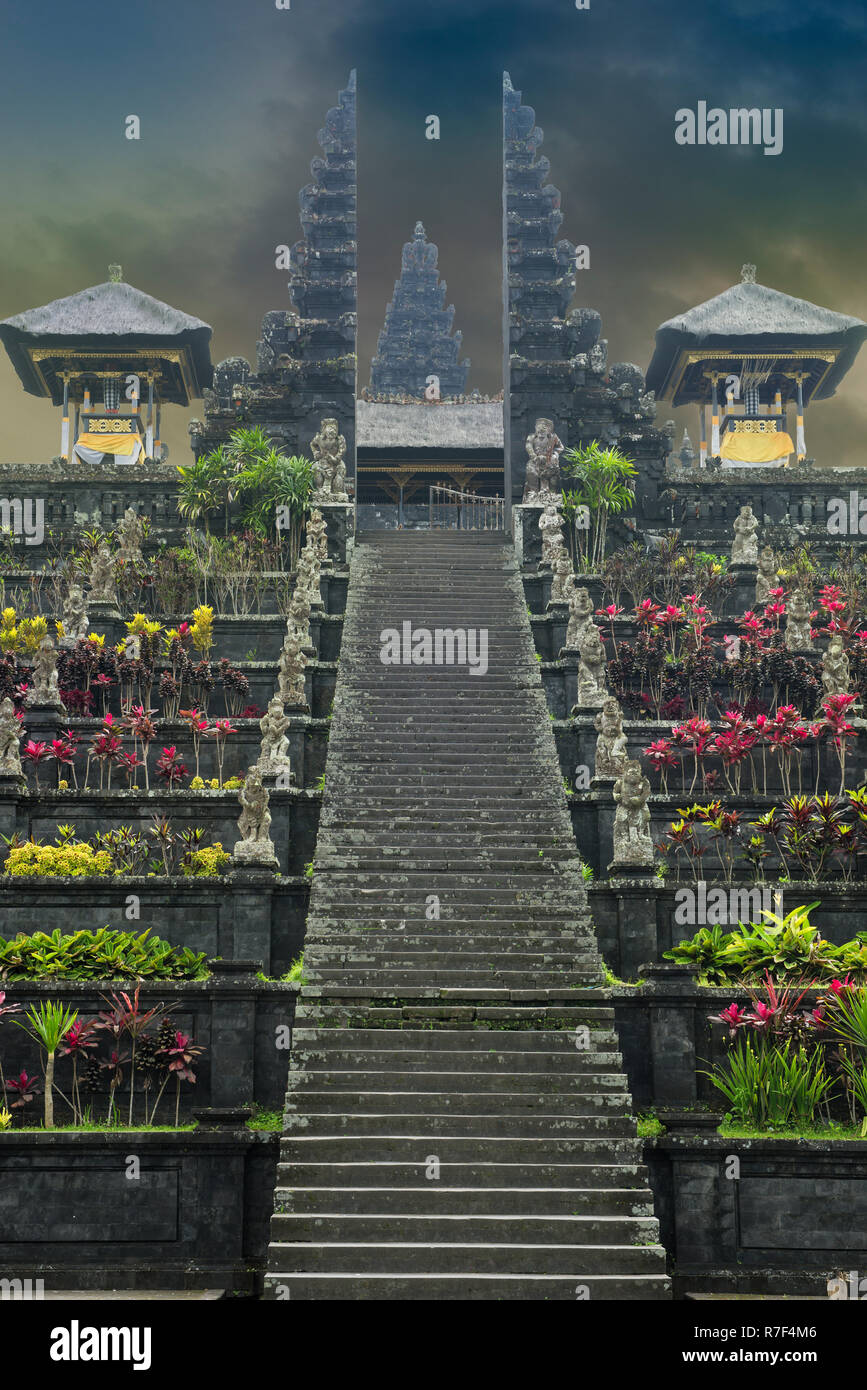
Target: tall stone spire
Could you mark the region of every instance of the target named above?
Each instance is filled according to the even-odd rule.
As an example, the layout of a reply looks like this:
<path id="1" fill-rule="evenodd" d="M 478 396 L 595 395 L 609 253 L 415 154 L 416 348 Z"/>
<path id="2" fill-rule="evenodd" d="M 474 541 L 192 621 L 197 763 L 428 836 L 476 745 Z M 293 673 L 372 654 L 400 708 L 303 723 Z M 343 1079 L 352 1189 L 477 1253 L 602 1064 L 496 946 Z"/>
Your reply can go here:
<path id="1" fill-rule="evenodd" d="M 308 455 L 323 418 L 335 418 L 347 444 L 346 459 L 350 477 L 354 471 L 355 441 L 357 295 L 356 76 L 354 69 L 335 106 L 329 109 L 317 137 L 321 152 L 310 163 L 311 180 L 299 192 L 302 238 L 291 247 L 280 245 L 277 266 L 288 270 L 288 285 L 293 307 L 270 310 L 264 315 L 255 373 L 246 358 L 230 357 L 215 367 L 213 390 L 206 393 L 206 422 L 191 421 L 191 443 L 197 457 L 225 441 L 237 426 L 259 425 L 283 453 Z"/>
<path id="2" fill-rule="evenodd" d="M 606 339 L 601 338 L 602 318 L 593 308 L 570 308 L 578 269 L 589 270 L 589 247 L 578 248 L 559 234 L 563 220 L 560 191 L 550 182 L 550 161 L 538 152 L 544 138 L 533 111 L 503 73 L 503 196 L 504 202 L 503 299 L 506 346 L 504 357 L 504 440 L 508 490 L 516 500 L 523 494 L 529 442 L 539 419 L 553 422 L 554 431 L 568 447 L 598 442 L 620 445 L 637 466 L 636 515 L 642 515 L 657 496 L 657 482 L 671 446 L 667 435 L 653 426 L 655 403 L 639 367 L 629 363 L 608 364 Z"/>
<path id="3" fill-rule="evenodd" d="M 374 392 L 404 394 L 424 398 L 430 377 L 437 377 L 439 397 L 464 394 L 470 359 L 460 360 L 461 332 L 452 334 L 454 307 L 443 308 L 447 285 L 439 280 L 436 246 L 427 241 L 424 227 L 420 221 L 415 224 L 413 239 L 403 246 L 400 278 L 395 282 L 393 298 L 387 306 L 384 327 L 379 336 L 377 353 L 371 364 L 371 387 Z"/>

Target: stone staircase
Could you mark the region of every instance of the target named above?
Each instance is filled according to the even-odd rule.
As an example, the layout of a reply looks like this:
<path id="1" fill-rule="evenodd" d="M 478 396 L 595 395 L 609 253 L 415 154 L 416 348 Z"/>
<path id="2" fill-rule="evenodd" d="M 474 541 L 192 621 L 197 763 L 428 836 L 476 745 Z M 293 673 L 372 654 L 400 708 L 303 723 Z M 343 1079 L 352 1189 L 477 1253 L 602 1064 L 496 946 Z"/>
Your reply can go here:
<path id="1" fill-rule="evenodd" d="M 599 1006 L 602 976 L 513 548 L 492 535 L 446 532 L 379 532 L 360 537 L 354 550 L 305 948 L 304 983 L 296 1015 L 265 1297 L 312 1299 L 665 1299 L 671 1296 L 610 1008 Z M 489 669 L 476 675 L 465 665 L 382 665 L 382 629 L 486 629 Z"/>

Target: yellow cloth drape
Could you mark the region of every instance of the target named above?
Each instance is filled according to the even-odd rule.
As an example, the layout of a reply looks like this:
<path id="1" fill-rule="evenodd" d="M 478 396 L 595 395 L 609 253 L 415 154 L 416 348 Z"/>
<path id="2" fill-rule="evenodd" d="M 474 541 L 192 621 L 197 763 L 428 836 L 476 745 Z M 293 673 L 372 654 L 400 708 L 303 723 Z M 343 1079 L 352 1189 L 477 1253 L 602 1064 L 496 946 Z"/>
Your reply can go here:
<path id="1" fill-rule="evenodd" d="M 720 458 L 737 460 L 758 464 L 776 461 L 785 458 L 794 451 L 794 444 L 789 434 L 785 432 L 754 433 L 727 431 L 721 443 Z"/>
<path id="2" fill-rule="evenodd" d="M 128 456 L 135 453 L 135 445 L 140 441 L 140 437 L 137 433 L 115 434 L 82 433 L 76 442 L 102 453 Z"/>

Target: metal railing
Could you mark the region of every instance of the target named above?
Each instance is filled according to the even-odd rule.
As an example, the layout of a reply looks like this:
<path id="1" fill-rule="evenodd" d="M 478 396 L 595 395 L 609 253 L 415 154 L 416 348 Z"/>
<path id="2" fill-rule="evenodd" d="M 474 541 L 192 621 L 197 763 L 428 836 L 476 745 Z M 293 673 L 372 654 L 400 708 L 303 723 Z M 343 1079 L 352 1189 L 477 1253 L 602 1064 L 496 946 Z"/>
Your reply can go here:
<path id="1" fill-rule="evenodd" d="M 504 515 L 505 499 L 501 497 L 488 497 L 439 485 L 430 485 L 429 508 L 429 524 L 431 529 L 440 528 L 486 531 L 501 531 L 505 530 Z"/>

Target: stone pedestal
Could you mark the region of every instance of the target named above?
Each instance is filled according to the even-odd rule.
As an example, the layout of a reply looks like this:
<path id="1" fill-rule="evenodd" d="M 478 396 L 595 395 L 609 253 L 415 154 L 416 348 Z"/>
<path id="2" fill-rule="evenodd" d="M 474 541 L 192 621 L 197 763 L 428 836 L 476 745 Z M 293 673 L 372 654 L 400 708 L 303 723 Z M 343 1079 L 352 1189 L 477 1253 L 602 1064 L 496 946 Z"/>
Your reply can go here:
<path id="1" fill-rule="evenodd" d="M 565 648 L 569 617 L 569 606 L 567 602 L 549 600 L 546 606 L 546 611 L 551 620 L 551 652 L 558 652 Z"/>
<path id="2" fill-rule="evenodd" d="M 577 648 L 555 648 L 558 652 L 557 659 L 563 672 L 563 691 L 564 707 L 573 718 L 593 718 L 597 710 L 577 705 L 577 680 L 580 661 L 580 653 Z"/>
<path id="3" fill-rule="evenodd" d="M 354 506 L 350 503 L 337 503 L 321 502 L 315 504 L 325 520 L 329 560 L 337 567 L 344 567 L 347 562 L 347 541 L 354 531 Z"/>
<path id="4" fill-rule="evenodd" d="M 305 763 L 307 739 L 307 734 L 311 721 L 310 712 L 291 711 L 287 709 L 289 723 L 286 733 L 289 743 L 289 754 L 296 784 L 300 787 L 307 786 Z"/>
<path id="5" fill-rule="evenodd" d="M 758 570 L 757 564 L 732 563 L 729 567 L 729 573 L 734 582 L 728 596 L 728 605 L 731 611 L 731 616 L 740 616 L 746 611 L 755 609 L 755 593 Z"/>
<path id="6" fill-rule="evenodd" d="M 88 611 L 89 631 L 97 631 L 104 634 L 106 639 L 106 646 L 114 646 L 128 634 L 116 601 L 90 600 L 88 604 Z"/>
<path id="7" fill-rule="evenodd" d="M 24 709 L 24 723 L 27 739 L 50 742 L 58 737 L 67 722 L 69 717 L 67 709 L 61 702 L 50 705 L 34 705 Z"/>
<path id="8" fill-rule="evenodd" d="M 542 506 L 521 504 L 513 507 L 512 514 L 512 528 L 517 560 L 521 569 L 534 569 L 538 567 L 541 559 L 542 540 L 538 525 L 543 510 Z"/>
<path id="9" fill-rule="evenodd" d="M 7 839 L 15 833 L 17 826 L 17 810 L 19 798 L 27 792 L 26 777 L 7 774 L 0 774 L 0 835 Z"/>
<path id="10" fill-rule="evenodd" d="M 312 660 L 319 659 L 321 647 L 321 621 L 324 610 L 324 606 L 320 603 L 319 607 L 312 607 L 308 623 L 311 641 L 309 647 L 304 648 L 305 654 Z"/>
<path id="11" fill-rule="evenodd" d="M 643 965 L 657 956 L 657 902 L 664 885 L 652 869 L 641 866 L 613 864 L 609 866 L 609 888 L 617 895 L 618 931 L 620 946 L 620 974 L 624 979 L 633 980 L 637 978 Z"/>
<path id="12" fill-rule="evenodd" d="M 265 865 L 245 861 L 236 856 L 232 873 L 228 877 L 232 895 L 233 946 L 232 955 L 236 958 L 261 960 L 266 974 L 270 971 L 271 957 L 271 933 L 274 874 L 277 868 L 276 857 L 271 870 Z"/>
<path id="13" fill-rule="evenodd" d="M 642 993 L 648 999 L 650 1019 L 650 1053 L 652 1060 L 652 1092 L 656 1106 L 684 1108 L 695 1106 L 698 1100 L 696 1068 L 697 1051 L 696 1018 L 697 1011 L 706 1011 L 707 1006 L 696 983 L 698 967 L 676 962 L 644 963 L 640 971 L 645 983 Z"/>
<path id="14" fill-rule="evenodd" d="M 262 970 L 264 964 L 258 959 L 221 959 L 208 961 L 208 966 L 213 973 L 210 1052 L 212 1056 L 223 1055 L 232 1060 L 230 1066 L 211 1067 L 211 1107 L 224 1107 L 253 1099 L 255 1083 L 256 1000 L 251 990 L 257 972 Z"/>

